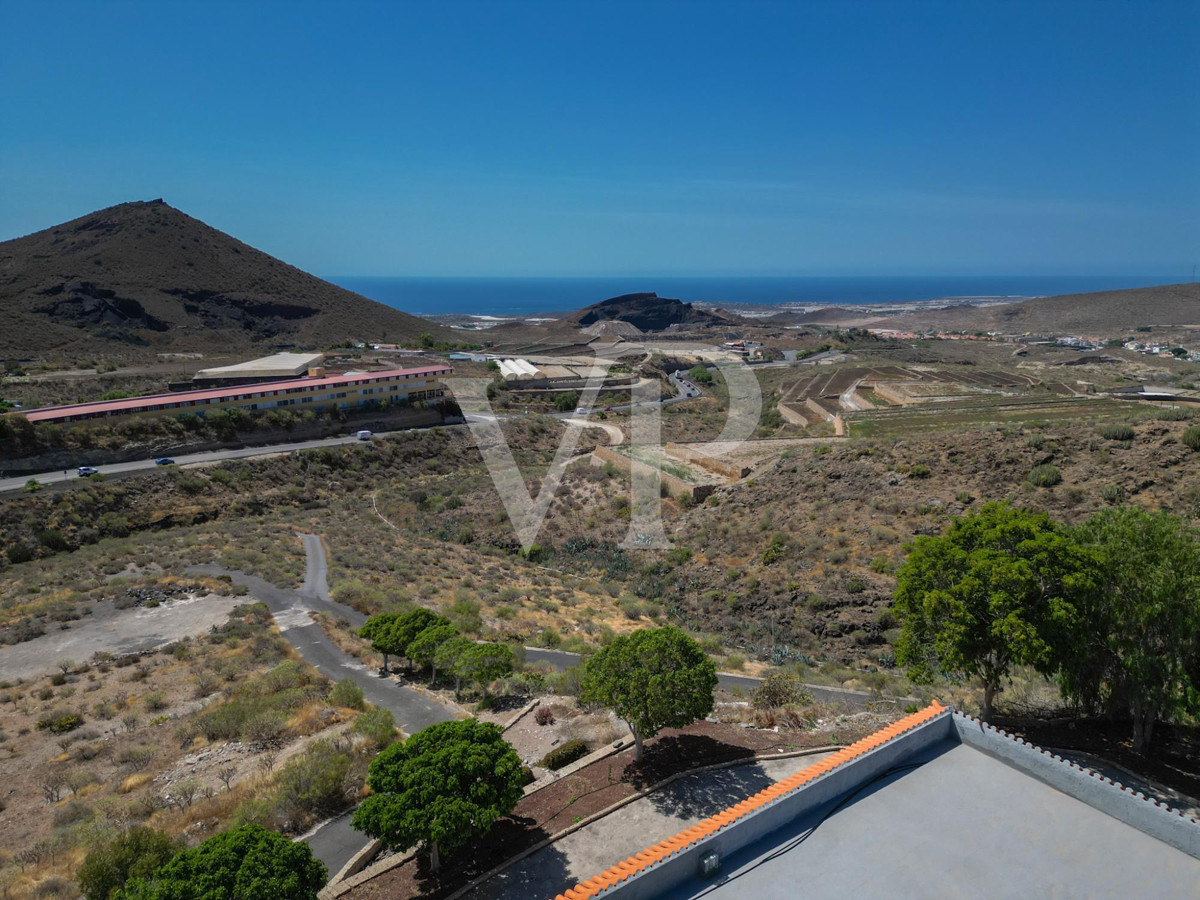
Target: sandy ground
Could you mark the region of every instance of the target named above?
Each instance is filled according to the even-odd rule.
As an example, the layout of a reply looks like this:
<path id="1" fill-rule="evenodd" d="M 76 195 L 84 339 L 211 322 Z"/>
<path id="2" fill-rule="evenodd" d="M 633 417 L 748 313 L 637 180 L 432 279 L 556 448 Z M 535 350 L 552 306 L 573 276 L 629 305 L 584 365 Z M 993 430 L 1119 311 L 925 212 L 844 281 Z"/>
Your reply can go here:
<path id="1" fill-rule="evenodd" d="M 173 600 L 154 608 L 134 607 L 122 610 L 116 609 L 110 600 L 92 605 L 93 614 L 71 623 L 69 628 L 50 632 L 33 640 L 0 648 L 0 679 L 10 681 L 31 678 L 54 670 L 59 660 L 70 659 L 83 663 L 99 650 L 119 655 L 157 648 L 186 636 L 206 632 L 213 626 L 225 622 L 230 611 L 245 600 L 228 596 L 203 595 Z"/>

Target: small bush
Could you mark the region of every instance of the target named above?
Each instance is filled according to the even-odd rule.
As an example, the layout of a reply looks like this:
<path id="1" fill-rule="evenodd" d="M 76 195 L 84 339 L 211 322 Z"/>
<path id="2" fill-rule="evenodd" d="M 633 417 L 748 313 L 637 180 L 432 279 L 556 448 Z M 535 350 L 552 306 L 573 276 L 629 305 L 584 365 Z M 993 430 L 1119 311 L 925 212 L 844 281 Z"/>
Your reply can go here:
<path id="1" fill-rule="evenodd" d="M 1192 425 L 1183 432 L 1181 439 L 1183 444 L 1193 451 L 1200 452 L 1200 425 Z"/>
<path id="2" fill-rule="evenodd" d="M 931 477 L 932 471 L 929 466 L 922 464 L 916 464 L 911 467 L 909 471 L 910 476 L 923 479 Z"/>
<path id="3" fill-rule="evenodd" d="M 355 721 L 353 727 L 354 732 L 363 736 L 373 743 L 375 747 L 382 750 L 396 740 L 396 728 L 393 714 L 385 708 L 375 707 L 361 714 Z"/>
<path id="4" fill-rule="evenodd" d="M 1062 482 L 1062 477 L 1060 471 L 1053 464 L 1041 464 L 1033 468 L 1027 477 L 1027 481 L 1031 484 L 1038 487 L 1051 487 Z"/>
<path id="5" fill-rule="evenodd" d="M 1112 484 L 1104 487 L 1102 491 L 1102 497 L 1107 504 L 1114 505 L 1118 505 L 1124 502 L 1126 495 L 1124 488 L 1120 485 Z"/>
<path id="6" fill-rule="evenodd" d="M 143 703 L 147 711 L 159 711 L 166 708 L 168 704 L 165 696 L 162 692 L 154 691 L 146 694 L 143 698 Z"/>
<path id="7" fill-rule="evenodd" d="M 547 706 L 539 706 L 535 711 L 534 716 L 535 722 L 540 726 L 553 725 L 556 720 L 552 710 Z"/>
<path id="8" fill-rule="evenodd" d="M 766 677 L 754 691 L 751 698 L 752 705 L 759 709 L 770 709 L 794 705 L 806 705 L 813 702 L 812 696 L 803 686 L 798 676 L 789 672 L 776 672 Z"/>
<path id="9" fill-rule="evenodd" d="M 581 739 L 568 741 L 552 750 L 543 757 L 539 764 L 543 768 L 554 770 L 560 769 L 580 759 L 589 752 L 586 744 Z"/>
<path id="10" fill-rule="evenodd" d="M 352 679 L 347 678 L 338 681 L 333 687 L 329 695 L 329 702 L 336 706 L 359 710 L 365 709 L 364 691 Z"/>
<path id="11" fill-rule="evenodd" d="M 1101 425 L 1097 428 L 1097 432 L 1100 436 L 1109 440 L 1120 441 L 1131 441 L 1135 436 L 1135 432 L 1133 428 L 1127 424 L 1113 423 L 1106 423 Z"/>
<path id="12" fill-rule="evenodd" d="M 40 730 L 48 730 L 54 734 L 64 734 L 81 726 L 84 722 L 83 718 L 78 713 L 70 712 L 56 712 L 39 720 L 36 727 Z"/>

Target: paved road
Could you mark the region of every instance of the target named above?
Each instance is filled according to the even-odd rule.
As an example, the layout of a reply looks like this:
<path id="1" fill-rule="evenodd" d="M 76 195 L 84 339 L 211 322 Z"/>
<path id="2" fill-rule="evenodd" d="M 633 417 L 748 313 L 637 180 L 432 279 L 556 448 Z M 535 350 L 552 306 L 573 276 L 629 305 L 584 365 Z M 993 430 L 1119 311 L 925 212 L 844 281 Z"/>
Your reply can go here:
<path id="1" fill-rule="evenodd" d="M 327 583 L 327 560 L 319 535 L 301 534 L 306 554 L 306 576 L 300 590 L 282 589 L 260 578 L 210 565 L 189 567 L 189 573 L 212 575 L 229 575 L 235 583 L 246 586 L 253 598 L 266 604 L 271 610 L 282 633 L 305 660 L 334 680 L 351 677 L 363 690 L 367 700 L 373 704 L 391 710 L 399 727 L 410 734 L 434 723 L 454 718 L 454 711 L 424 694 L 379 677 L 375 672 L 339 649 L 311 619 L 309 611 L 318 611 L 349 620 L 356 627 L 366 620 L 364 614 L 331 600 Z M 352 829 L 348 814 L 324 825 L 305 839 L 315 855 L 327 865 L 332 876 L 367 843 L 367 837 Z"/>
<path id="2" fill-rule="evenodd" d="M 317 448 L 337 446 L 357 442 L 354 433 L 306 441 L 184 454 L 172 457 L 179 466 L 206 464 L 236 459 L 288 453 Z M 31 478 L 44 485 L 87 483 L 85 479 L 81 479 L 75 469 L 31 475 L 26 474 L 15 477 L 0 478 L 0 495 L 20 493 Z M 682 392 L 677 396 L 663 398 L 659 401 L 613 406 L 612 411 L 629 411 L 633 406 L 666 405 L 694 398 L 700 395 L 694 385 L 676 377 L 680 373 L 672 373 L 669 380 Z M 156 469 L 154 458 L 94 466 L 106 477 L 125 476 Z M 489 416 L 467 415 L 468 420 L 521 418 L 521 414 L 499 415 L 494 414 Z M 574 412 L 552 413 L 551 417 L 568 418 L 576 416 Z M 376 432 L 375 437 L 387 437 L 404 431 L 392 432 Z"/>
<path id="3" fill-rule="evenodd" d="M 817 700 L 830 703 L 839 703 L 863 709 L 872 698 L 871 694 L 838 687 L 805 683 L 805 687 Z M 558 671 L 580 664 L 581 655 L 565 651 L 532 647 L 525 647 L 525 659 L 527 663 L 547 665 Z M 718 672 L 718 685 L 725 690 L 741 689 L 748 692 L 753 690 L 761 683 L 761 679 L 751 676 Z"/>
<path id="4" fill-rule="evenodd" d="M 210 451 L 181 455 L 173 457 L 178 465 L 182 466 L 293 452 L 309 449 L 337 446 L 349 443 L 357 443 L 357 438 L 352 434 L 290 443 Z M 73 469 L 65 472 L 59 471 L 32 476 L 28 475 L 0 479 L 0 494 L 23 490 L 24 486 L 31 477 L 43 485 L 63 483 L 87 483 Z M 125 475 L 157 469 L 154 459 L 142 460 L 94 466 L 106 477 Z M 380 437 L 401 432 L 378 433 Z"/>

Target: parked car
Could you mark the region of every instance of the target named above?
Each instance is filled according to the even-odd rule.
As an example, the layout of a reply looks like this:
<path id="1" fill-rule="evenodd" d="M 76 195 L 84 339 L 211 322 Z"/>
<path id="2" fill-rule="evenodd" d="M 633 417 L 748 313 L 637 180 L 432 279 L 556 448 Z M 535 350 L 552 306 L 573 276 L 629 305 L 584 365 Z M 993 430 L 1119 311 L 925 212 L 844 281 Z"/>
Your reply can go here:
<path id="1" fill-rule="evenodd" d="M 81 466 L 77 468 L 79 477 L 85 477 L 99 474 L 98 469 L 88 466 Z"/>
<path id="2" fill-rule="evenodd" d="M 575 410 L 575 415 L 588 415 L 588 410 L 584 407 L 580 407 Z"/>
<path id="3" fill-rule="evenodd" d="M 175 461 L 173 459 L 166 457 L 156 458 L 154 463 L 158 466 L 164 466 L 175 465 Z"/>
<path id="4" fill-rule="evenodd" d="M 361 441 L 368 441 L 372 438 L 373 434 L 370 430 L 359 430 L 356 434 L 357 439 Z"/>

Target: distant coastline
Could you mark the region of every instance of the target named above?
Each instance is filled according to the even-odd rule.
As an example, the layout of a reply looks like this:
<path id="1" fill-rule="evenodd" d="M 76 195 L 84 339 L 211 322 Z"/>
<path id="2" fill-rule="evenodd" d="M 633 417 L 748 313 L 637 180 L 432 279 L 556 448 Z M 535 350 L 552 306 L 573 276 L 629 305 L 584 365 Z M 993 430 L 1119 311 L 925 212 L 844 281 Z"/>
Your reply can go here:
<path id="1" fill-rule="evenodd" d="M 1017 301 L 1043 296 L 1113 290 L 1176 283 L 1186 279 L 1180 274 L 1169 276 L 1145 275 L 1103 276 L 832 276 L 712 277 L 649 276 L 578 278 L 501 278 L 333 276 L 328 281 L 405 312 L 425 316 L 462 316 L 506 318 L 551 318 L 616 295 L 644 290 L 706 306 L 726 307 L 746 315 L 766 315 L 787 308 L 799 310 L 844 305 L 902 308 L 915 305 L 962 303 L 977 305 Z"/>

